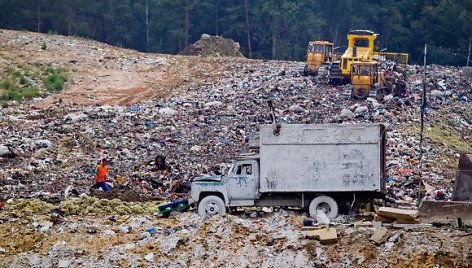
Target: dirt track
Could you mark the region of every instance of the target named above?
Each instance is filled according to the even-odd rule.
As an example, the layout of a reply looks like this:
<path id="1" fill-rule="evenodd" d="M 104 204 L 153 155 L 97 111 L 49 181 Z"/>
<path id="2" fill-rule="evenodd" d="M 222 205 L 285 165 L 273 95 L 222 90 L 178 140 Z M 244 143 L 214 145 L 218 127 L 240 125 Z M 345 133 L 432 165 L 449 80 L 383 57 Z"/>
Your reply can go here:
<path id="1" fill-rule="evenodd" d="M 64 66 L 72 72 L 66 92 L 46 98 L 41 105 L 46 106 L 60 100 L 65 103 L 123 105 L 150 99 L 156 97 L 170 97 L 186 90 L 188 86 L 196 86 L 213 82 L 220 77 L 231 72 L 231 64 L 236 61 L 250 61 L 239 58 L 230 59 L 212 58 L 204 58 L 196 56 L 176 56 L 157 54 L 142 53 L 132 50 L 118 48 L 104 44 L 80 38 L 1 30 L 0 39 L 2 57 L 6 65 L 12 64 Z M 44 50 L 40 49 L 43 44 L 48 47 Z"/>

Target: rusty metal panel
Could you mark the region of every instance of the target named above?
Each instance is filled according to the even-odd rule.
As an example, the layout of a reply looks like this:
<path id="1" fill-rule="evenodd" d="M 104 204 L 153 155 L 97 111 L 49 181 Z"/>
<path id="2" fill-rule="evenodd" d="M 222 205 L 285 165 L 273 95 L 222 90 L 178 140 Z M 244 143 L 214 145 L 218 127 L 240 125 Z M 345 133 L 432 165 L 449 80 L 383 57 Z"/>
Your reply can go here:
<path id="1" fill-rule="evenodd" d="M 382 170 L 383 165 L 379 164 L 383 159 L 383 141 L 381 133 L 381 125 L 377 124 L 369 125 L 351 125 L 321 124 L 319 125 L 283 125 L 278 136 L 273 135 L 271 126 L 261 126 L 260 147 L 260 161 L 261 165 L 260 192 L 324 192 L 378 191 L 382 190 Z"/>
<path id="2" fill-rule="evenodd" d="M 454 201 L 467 201 L 472 202 L 472 154 L 466 154 L 462 153 L 460 157 L 459 162 L 458 169 L 456 173 L 454 189 L 453 198 Z"/>

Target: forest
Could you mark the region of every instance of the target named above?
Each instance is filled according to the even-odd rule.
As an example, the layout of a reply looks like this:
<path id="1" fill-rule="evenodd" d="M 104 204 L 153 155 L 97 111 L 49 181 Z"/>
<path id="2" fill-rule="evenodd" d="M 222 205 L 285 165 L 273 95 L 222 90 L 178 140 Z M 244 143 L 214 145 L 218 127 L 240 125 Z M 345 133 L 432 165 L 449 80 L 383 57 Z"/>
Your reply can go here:
<path id="1" fill-rule="evenodd" d="M 0 0 L 0 28 L 84 37 L 122 47 L 134 49 L 141 51 L 177 54 L 189 44 L 198 40 L 203 33 L 230 38 L 240 43 L 242 52 L 249 58 L 295 60 L 304 60 L 306 45 L 309 40 L 318 40 L 322 39 L 334 42 L 341 53 L 346 42 L 346 34 L 351 29 L 368 29 L 380 34 L 377 45 L 379 50 L 410 53 L 410 63 L 417 64 L 422 62 L 423 48 L 426 43 L 430 47 L 427 62 L 452 65 L 465 65 L 472 36 L 472 0 L 290 0 L 101 0 Z"/>

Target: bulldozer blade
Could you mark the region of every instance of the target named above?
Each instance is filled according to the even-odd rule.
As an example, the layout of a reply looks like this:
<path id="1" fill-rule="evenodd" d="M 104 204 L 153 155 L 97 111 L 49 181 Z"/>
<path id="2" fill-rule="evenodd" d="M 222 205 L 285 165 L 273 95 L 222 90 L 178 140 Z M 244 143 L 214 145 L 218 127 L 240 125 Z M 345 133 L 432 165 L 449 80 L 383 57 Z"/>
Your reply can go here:
<path id="1" fill-rule="evenodd" d="M 418 216 L 422 223 L 437 223 L 452 224 L 460 219 L 461 222 L 465 225 L 472 226 L 472 202 L 445 201 L 423 201 L 419 209 Z"/>

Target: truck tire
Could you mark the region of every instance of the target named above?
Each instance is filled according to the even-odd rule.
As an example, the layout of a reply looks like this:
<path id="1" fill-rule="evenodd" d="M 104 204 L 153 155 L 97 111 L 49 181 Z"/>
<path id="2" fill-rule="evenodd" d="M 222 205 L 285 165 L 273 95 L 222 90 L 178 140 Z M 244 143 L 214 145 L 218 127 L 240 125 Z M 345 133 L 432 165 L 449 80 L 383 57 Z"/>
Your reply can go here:
<path id="1" fill-rule="evenodd" d="M 312 200 L 309 206 L 309 213 L 312 218 L 316 217 L 317 210 L 323 210 L 330 220 L 331 220 L 337 217 L 338 213 L 338 205 L 336 201 L 332 198 L 328 196 L 318 196 Z"/>
<path id="2" fill-rule="evenodd" d="M 224 201 L 219 197 L 214 195 L 210 195 L 205 197 L 199 202 L 198 209 L 198 214 L 202 217 L 209 217 L 217 214 L 221 214 L 221 215 L 226 213 L 226 209 Z"/>

